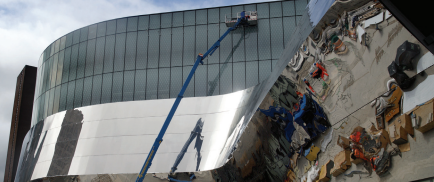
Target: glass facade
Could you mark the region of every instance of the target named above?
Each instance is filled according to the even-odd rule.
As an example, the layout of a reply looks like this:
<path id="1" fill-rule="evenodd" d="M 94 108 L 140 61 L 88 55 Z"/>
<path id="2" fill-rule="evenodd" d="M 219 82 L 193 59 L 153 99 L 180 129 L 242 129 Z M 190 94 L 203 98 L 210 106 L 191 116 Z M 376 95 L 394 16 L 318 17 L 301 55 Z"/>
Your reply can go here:
<path id="1" fill-rule="evenodd" d="M 225 94 L 245 89 L 256 85 L 268 76 L 271 71 L 273 60 L 278 60 L 283 50 L 286 42 L 292 36 L 297 20 L 297 16 L 301 16 L 307 4 L 307 0 L 271 2 L 175 12 L 129 17 L 102 22 L 78 29 L 60 38 L 47 47 L 40 57 L 38 65 L 38 71 L 32 125 L 52 114 L 77 107 L 114 102 L 175 98 L 180 90 L 198 54 L 203 53 L 228 29 L 225 24 L 225 14 L 234 14 L 243 10 L 258 12 L 258 25 L 253 27 L 240 28 L 230 33 L 221 43 L 220 48 L 204 61 L 204 65 L 199 66 L 185 93 L 184 97 L 192 97 L 218 95 Z"/>

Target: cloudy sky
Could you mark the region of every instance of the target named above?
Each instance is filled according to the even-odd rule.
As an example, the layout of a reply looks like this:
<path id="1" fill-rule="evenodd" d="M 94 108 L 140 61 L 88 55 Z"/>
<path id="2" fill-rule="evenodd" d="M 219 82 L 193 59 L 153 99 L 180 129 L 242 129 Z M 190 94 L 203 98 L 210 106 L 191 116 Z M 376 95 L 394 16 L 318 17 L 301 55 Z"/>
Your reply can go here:
<path id="1" fill-rule="evenodd" d="M 70 1 L 58 0 L 47 0 L 43 1 L 25 0 L 1 0 L 0 3 L 0 106 L 0 181 L 3 180 L 10 126 L 16 81 L 16 77 L 25 65 L 36 66 L 39 57 L 43 50 L 51 43 L 58 38 L 76 29 L 101 21 L 128 16 L 164 12 L 221 6 L 250 3 L 264 0 L 240 0 L 236 1 L 228 0 L 167 0 L 163 1 L 155 0 L 95 0 L 91 1 L 79 0 Z"/>

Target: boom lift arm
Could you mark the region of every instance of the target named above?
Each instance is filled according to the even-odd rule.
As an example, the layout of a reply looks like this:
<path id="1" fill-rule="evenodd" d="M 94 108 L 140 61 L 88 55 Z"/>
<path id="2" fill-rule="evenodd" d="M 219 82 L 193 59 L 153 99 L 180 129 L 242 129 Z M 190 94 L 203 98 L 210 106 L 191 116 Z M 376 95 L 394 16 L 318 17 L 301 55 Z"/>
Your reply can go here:
<path id="1" fill-rule="evenodd" d="M 174 115 L 187 87 L 200 62 L 203 66 L 203 61 L 208 55 L 212 55 L 219 46 L 221 41 L 232 31 L 236 29 L 237 27 L 242 26 L 247 26 L 249 25 L 248 21 L 248 17 L 245 16 L 245 12 L 243 11 L 235 24 L 226 31 L 217 41 L 206 53 L 202 55 L 200 54 L 198 55 L 193 67 L 188 76 L 171 109 L 158 135 L 152 147 L 138 176 L 135 182 L 142 182 L 148 170 L 152 163 L 152 161 L 160 145 L 163 140 L 163 137 Z"/>

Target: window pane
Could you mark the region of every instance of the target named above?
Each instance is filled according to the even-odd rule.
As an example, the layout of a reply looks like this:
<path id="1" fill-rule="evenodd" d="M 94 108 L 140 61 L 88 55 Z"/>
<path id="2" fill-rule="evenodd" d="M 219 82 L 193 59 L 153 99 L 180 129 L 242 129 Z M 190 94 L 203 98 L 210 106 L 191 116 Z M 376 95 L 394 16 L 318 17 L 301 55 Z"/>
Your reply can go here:
<path id="1" fill-rule="evenodd" d="M 304 12 L 307 5 L 307 1 L 305 0 L 296 0 L 295 3 L 296 11 L 296 15 L 303 15 L 303 11 Z"/>
<path id="2" fill-rule="evenodd" d="M 107 21 L 106 35 L 111 35 L 116 33 L 116 20 L 109 20 L 111 21 Z"/>
<path id="3" fill-rule="evenodd" d="M 246 88 L 249 88 L 254 86 L 258 84 L 258 63 L 257 61 L 254 61 L 250 62 L 246 62 Z"/>
<path id="4" fill-rule="evenodd" d="M 232 63 L 228 63 L 224 64 L 220 64 L 221 66 L 220 70 L 221 74 L 220 81 L 220 94 L 224 94 L 231 93 L 233 89 L 232 88 Z"/>
<path id="5" fill-rule="evenodd" d="M 233 49 L 232 42 L 232 35 L 231 33 L 227 35 L 226 38 L 221 41 L 219 49 L 220 55 L 220 63 L 231 63 L 232 61 L 232 47 Z M 221 22 L 220 27 L 220 36 L 221 36 L 226 32 L 227 28 L 225 24 Z"/>
<path id="6" fill-rule="evenodd" d="M 190 26 L 188 27 L 184 27 L 184 44 L 183 49 L 184 47 L 183 56 L 183 65 L 193 65 L 195 60 L 196 56 L 194 48 L 195 40 L 195 28 L 194 26 Z"/>
<path id="7" fill-rule="evenodd" d="M 48 115 L 48 111 L 49 107 L 48 109 L 49 103 L 50 91 L 47 91 L 45 94 L 44 109 L 44 116 L 42 117 L 46 118 Z"/>
<path id="8" fill-rule="evenodd" d="M 60 45 L 60 39 L 59 39 L 55 42 L 54 53 L 57 53 L 59 51 Z"/>
<path id="9" fill-rule="evenodd" d="M 136 69 L 144 69 L 147 67 L 147 63 L 148 57 L 147 59 L 148 43 L 148 31 L 140 31 L 138 32 L 137 47 L 137 54 Z"/>
<path id="10" fill-rule="evenodd" d="M 259 59 L 262 60 L 271 59 L 270 44 L 270 32 L 269 19 L 261 19 L 259 20 L 258 21 L 258 47 Z"/>
<path id="11" fill-rule="evenodd" d="M 70 58 L 71 52 L 71 47 L 70 47 L 66 49 L 65 50 L 65 56 L 63 65 L 62 82 L 63 83 L 67 82 L 68 80 L 70 65 L 71 56 Z"/>
<path id="12" fill-rule="evenodd" d="M 252 4 L 248 5 L 244 5 L 244 10 L 247 11 L 256 11 L 256 4 Z"/>
<path id="13" fill-rule="evenodd" d="M 81 107 L 82 105 L 83 88 L 83 79 L 79 79 L 77 80 L 76 81 L 75 89 L 74 104 L 74 108 Z"/>
<path id="14" fill-rule="evenodd" d="M 201 10 L 196 10 L 196 24 L 207 24 L 207 10 L 205 9 Z"/>
<path id="15" fill-rule="evenodd" d="M 231 11 L 232 17 L 236 17 L 237 15 L 237 13 L 239 13 L 243 11 L 244 7 L 242 6 L 233 6 Z"/>
<path id="16" fill-rule="evenodd" d="M 127 18 L 123 18 L 121 19 L 117 19 L 117 26 L 116 33 L 121 33 L 126 32 L 127 24 Z"/>
<path id="17" fill-rule="evenodd" d="M 146 100 L 157 99 L 157 95 L 158 81 L 158 69 L 148 69 L 147 72 L 147 78 L 146 95 Z"/>
<path id="18" fill-rule="evenodd" d="M 205 65 L 199 65 L 195 73 L 195 96 L 197 97 L 202 96 L 206 96 L 207 94 L 207 66 Z"/>
<path id="19" fill-rule="evenodd" d="M 48 107 L 47 116 L 49 116 L 53 114 L 52 110 L 53 111 L 54 96 L 55 90 L 54 88 L 50 90 L 49 93 L 49 98 Z"/>
<path id="20" fill-rule="evenodd" d="M 195 25 L 195 11 L 185 11 L 184 14 L 184 26 L 193 25 Z"/>
<path id="21" fill-rule="evenodd" d="M 284 1 L 282 2 L 283 16 L 295 16 L 295 10 L 294 1 Z"/>
<path id="22" fill-rule="evenodd" d="M 88 36 L 88 27 L 84 27 L 82 28 L 81 29 L 80 38 L 80 42 L 86 41 Z"/>
<path id="23" fill-rule="evenodd" d="M 60 84 L 62 80 L 63 62 L 64 62 L 64 50 L 63 50 L 59 52 L 57 68 L 56 84 L 57 85 L 55 86 L 60 85 Z"/>
<path id="24" fill-rule="evenodd" d="M 220 22 L 223 22 L 224 24 L 225 20 L 225 15 L 228 15 L 228 17 L 231 13 L 231 7 L 226 7 L 224 8 L 220 8 Z"/>
<path id="25" fill-rule="evenodd" d="M 270 3 L 270 16 L 271 18 L 276 17 L 282 17 L 282 3 L 280 2 L 272 2 L 274 3 Z"/>
<path id="26" fill-rule="evenodd" d="M 79 43 L 80 39 L 80 29 L 76 30 L 73 32 L 73 44 L 75 44 Z"/>
<path id="27" fill-rule="evenodd" d="M 219 24 L 209 24 L 208 27 L 208 44 L 207 48 L 209 49 L 219 38 Z M 218 48 L 210 57 L 209 55 L 207 61 L 206 59 L 207 64 L 212 64 L 219 63 L 219 50 L 222 48 Z"/>
<path id="28" fill-rule="evenodd" d="M 144 100 L 146 99 L 145 94 L 146 96 L 145 88 L 146 90 L 146 70 L 136 70 L 135 80 L 134 95 L 134 100 Z"/>
<path id="29" fill-rule="evenodd" d="M 94 74 L 101 74 L 103 72 L 104 56 L 105 38 L 106 37 L 100 37 L 96 39 L 95 63 L 94 70 Z"/>
<path id="30" fill-rule="evenodd" d="M 284 17 L 283 20 L 284 36 L 284 47 L 288 43 L 295 30 L 296 26 L 295 21 L 295 17 Z"/>
<path id="31" fill-rule="evenodd" d="M 203 54 L 208 50 L 207 41 L 207 25 L 200 25 L 196 26 L 196 54 L 202 53 Z M 204 63 L 207 64 L 206 60 L 204 60 Z"/>
<path id="32" fill-rule="evenodd" d="M 126 34 L 124 33 L 120 34 L 116 34 L 116 41 L 115 52 L 114 67 L 114 71 L 123 71 L 124 69 L 125 48 L 126 36 Z"/>
<path id="33" fill-rule="evenodd" d="M 66 110 L 69 110 L 74 108 L 74 101 L 75 85 L 75 81 L 72 81 L 68 83 L 68 87 L 67 98 Z"/>
<path id="34" fill-rule="evenodd" d="M 138 26 L 138 30 L 148 30 L 149 24 L 149 16 L 140 16 L 139 19 Z"/>
<path id="35" fill-rule="evenodd" d="M 177 66 L 181 66 L 182 65 L 182 61 L 183 43 L 183 28 L 181 27 L 177 27 L 179 28 L 173 28 L 172 31 L 172 40 L 171 59 L 171 67 Z"/>
<path id="36" fill-rule="evenodd" d="M 127 30 L 128 32 L 131 31 L 137 31 L 138 25 L 138 17 L 132 17 L 128 18 Z"/>
<path id="37" fill-rule="evenodd" d="M 80 42 L 79 53 L 77 68 L 77 79 L 79 78 L 83 78 L 84 76 L 85 67 L 86 57 L 87 42 L 82 42 L 81 44 Z"/>
<path id="38" fill-rule="evenodd" d="M 219 21 L 219 10 L 218 8 L 214 8 L 212 9 L 208 9 L 208 23 L 218 23 Z"/>
<path id="39" fill-rule="evenodd" d="M 115 72 L 113 75 L 113 79 L 112 96 L 112 102 L 117 102 L 122 101 L 122 97 L 123 81 L 123 72 Z"/>
<path id="40" fill-rule="evenodd" d="M 215 95 L 219 95 L 219 84 L 220 80 L 219 71 L 220 65 L 218 64 L 211 64 L 213 65 L 208 65 L 208 81 L 207 88 L 208 86 L 207 96 Z"/>
<path id="41" fill-rule="evenodd" d="M 184 93 L 184 97 L 194 97 L 194 79 L 195 75 L 193 75 L 187 88 Z M 184 84 L 190 72 L 191 72 L 192 66 L 187 66 L 183 67 L 183 80 L 182 84 Z"/>
<path id="42" fill-rule="evenodd" d="M 124 77 L 123 94 L 123 101 L 131 101 L 133 100 L 134 92 L 134 80 L 135 72 L 133 71 L 125 71 L 124 73 Z"/>
<path id="43" fill-rule="evenodd" d="M 91 39 L 96 38 L 97 30 L 97 24 L 96 24 L 89 26 L 88 40 L 89 39 Z"/>
<path id="44" fill-rule="evenodd" d="M 65 45 L 66 43 L 65 47 L 68 47 L 72 45 L 73 41 L 73 33 L 72 32 L 70 33 L 66 36 L 66 42 Z M 45 54 L 44 55 L 45 57 Z"/>
<path id="45" fill-rule="evenodd" d="M 91 104 L 93 105 L 96 104 L 100 104 L 101 98 L 101 93 L 102 79 L 102 75 L 95 75 L 94 77 L 93 75 L 93 79 L 92 94 L 92 100 Z"/>
<path id="46" fill-rule="evenodd" d="M 269 3 L 262 3 L 264 4 L 259 4 L 257 5 L 258 13 L 258 19 L 269 18 Z M 259 22 L 258 23 L 259 25 Z"/>
<path id="47" fill-rule="evenodd" d="M 110 103 L 111 101 L 112 82 L 112 73 L 106 73 L 108 74 L 103 74 L 102 95 L 101 98 L 101 103 Z"/>
<path id="48" fill-rule="evenodd" d="M 137 32 L 130 32 L 128 33 L 127 34 L 126 45 L 125 64 L 125 70 L 133 70 L 135 69 L 136 55 L 136 46 L 137 36 Z"/>
<path id="49" fill-rule="evenodd" d="M 169 98 L 169 92 L 170 74 L 170 68 L 161 68 L 160 70 L 159 68 L 158 92 L 158 99 L 164 99 Z"/>
<path id="50" fill-rule="evenodd" d="M 107 23 L 105 22 L 101 22 L 103 23 L 98 23 L 97 28 L 98 26 L 97 31 L 97 36 L 100 37 L 105 35 L 106 33 L 106 27 Z"/>
<path id="51" fill-rule="evenodd" d="M 91 104 L 92 88 L 92 78 L 94 77 L 86 77 L 84 80 L 83 93 L 83 97 L 82 106 L 87 106 Z"/>
<path id="52" fill-rule="evenodd" d="M 77 69 L 78 55 L 79 49 L 79 45 L 77 44 L 75 45 L 73 45 L 72 48 L 70 64 L 69 79 L 69 81 L 75 80 L 76 79 Z"/>
<path id="53" fill-rule="evenodd" d="M 51 45 L 47 47 L 44 51 L 43 58 L 43 62 L 47 61 L 45 60 L 48 59 L 50 56 L 49 52 L 51 51 L 51 46 L 50 48 Z"/>
<path id="54" fill-rule="evenodd" d="M 149 39 L 148 58 L 148 63 L 147 68 L 157 68 L 158 66 L 159 48 L 159 30 L 150 30 L 149 33 Z"/>
<path id="55" fill-rule="evenodd" d="M 66 36 L 64 36 L 60 39 L 61 41 L 60 42 L 60 46 L 59 50 L 61 50 L 65 49 L 66 41 Z"/>
<path id="56" fill-rule="evenodd" d="M 170 58 L 171 40 L 171 30 L 170 28 L 168 29 L 161 29 L 161 36 L 160 47 L 159 54 L 160 52 L 159 63 L 159 67 L 170 67 Z"/>
<path id="57" fill-rule="evenodd" d="M 246 61 L 249 61 L 258 60 L 258 27 L 256 26 L 252 27 L 246 27 L 245 30 L 245 45 L 246 57 Z"/>
<path id="58" fill-rule="evenodd" d="M 173 67 L 175 68 L 171 68 L 170 89 L 170 98 L 176 98 L 178 95 L 182 87 L 182 67 Z"/>
<path id="59" fill-rule="evenodd" d="M 271 71 L 271 60 L 268 60 L 264 61 L 259 61 L 259 78 L 260 82 L 264 81 L 267 78 Z"/>
<path id="60" fill-rule="evenodd" d="M 51 83 L 50 88 L 54 88 L 56 84 L 57 69 L 58 65 L 58 54 L 56 54 L 52 57 L 54 57 L 54 60 L 52 66 L 51 79 Z"/>
<path id="61" fill-rule="evenodd" d="M 60 97 L 59 106 L 59 110 L 57 111 L 61 112 L 59 111 L 64 111 L 66 109 L 67 97 L 68 87 L 67 89 L 68 83 L 64 84 L 61 85 Z"/>
<path id="62" fill-rule="evenodd" d="M 167 14 L 162 14 L 161 17 L 161 28 L 167 28 L 173 26 L 171 25 L 172 23 L 172 13 L 165 13 Z"/>
<path id="63" fill-rule="evenodd" d="M 50 56 L 53 56 L 55 52 L 55 42 L 53 42 L 50 47 L 51 47 Z"/>
<path id="64" fill-rule="evenodd" d="M 273 18 L 275 19 L 270 19 L 271 33 L 272 58 L 273 59 L 278 59 L 282 53 L 283 49 L 283 33 L 282 18 Z"/>
<path id="65" fill-rule="evenodd" d="M 236 62 L 245 61 L 245 57 L 244 42 L 244 29 L 240 28 L 233 31 L 232 30 L 233 40 L 233 62 Z"/>
<path id="66" fill-rule="evenodd" d="M 183 12 L 177 12 L 173 13 L 173 27 L 176 27 L 183 26 Z"/>
<path id="67" fill-rule="evenodd" d="M 106 41 L 105 39 L 106 46 L 105 44 L 104 61 L 104 73 L 111 72 L 113 71 L 114 54 L 115 42 L 115 35 L 110 35 L 112 36 L 106 36 Z"/>
<path id="68" fill-rule="evenodd" d="M 95 55 L 95 51 L 96 39 L 93 39 L 88 41 L 87 50 L 85 73 L 85 76 L 89 76 L 93 75 L 94 63 Z"/>
<path id="69" fill-rule="evenodd" d="M 150 27 L 148 28 L 152 29 L 156 29 L 160 28 L 160 14 L 155 14 L 157 15 L 150 15 Z"/>
<path id="70" fill-rule="evenodd" d="M 246 71 L 245 62 L 240 62 L 238 63 L 234 63 L 233 66 L 233 92 L 245 89 L 246 73 L 245 75 Z"/>

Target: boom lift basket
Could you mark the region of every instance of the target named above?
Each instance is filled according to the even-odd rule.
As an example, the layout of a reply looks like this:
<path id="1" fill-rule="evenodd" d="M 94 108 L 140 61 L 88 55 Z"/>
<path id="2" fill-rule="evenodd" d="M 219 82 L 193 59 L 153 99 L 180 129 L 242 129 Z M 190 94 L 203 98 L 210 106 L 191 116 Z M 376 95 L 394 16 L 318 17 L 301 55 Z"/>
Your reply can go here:
<path id="1" fill-rule="evenodd" d="M 257 11 L 245 11 L 245 16 L 250 27 L 251 26 L 255 26 L 257 23 Z M 236 23 L 239 18 L 241 18 L 241 12 L 239 12 L 235 15 L 237 16 L 233 16 L 232 14 L 226 14 L 225 17 L 225 22 L 227 27 L 231 27 Z"/>

